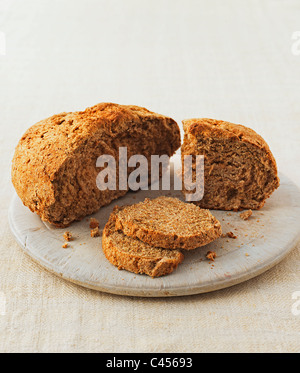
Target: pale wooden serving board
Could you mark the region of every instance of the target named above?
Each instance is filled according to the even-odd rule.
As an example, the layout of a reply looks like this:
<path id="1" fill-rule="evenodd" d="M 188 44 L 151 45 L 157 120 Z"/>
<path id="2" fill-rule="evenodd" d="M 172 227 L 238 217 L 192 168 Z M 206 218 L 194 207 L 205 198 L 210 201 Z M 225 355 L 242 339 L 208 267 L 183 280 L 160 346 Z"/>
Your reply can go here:
<path id="1" fill-rule="evenodd" d="M 12 200 L 9 212 L 9 220 L 12 232 L 21 246 L 35 261 L 48 270 L 67 280 L 88 288 L 115 294 L 150 297 L 179 296 L 207 292 L 231 286 L 249 279 L 262 273 L 281 261 L 295 245 L 300 238 L 300 192 L 296 185 L 280 174 L 281 185 L 268 200 L 262 210 L 253 212 L 252 218 L 244 222 L 237 212 L 211 211 L 221 222 L 223 233 L 231 231 L 236 235 L 237 239 L 227 238 L 221 238 L 210 244 L 189 252 L 183 251 L 185 259 L 172 274 L 162 277 L 153 279 L 145 275 L 139 275 L 118 269 L 107 260 L 102 252 L 101 237 L 94 238 L 90 237 L 89 218 L 73 224 L 68 229 L 58 229 L 42 221 L 39 217 L 24 206 L 16 194 Z M 139 191 L 129 193 L 124 197 L 115 201 L 108 206 L 100 209 L 94 216 L 100 221 L 100 230 L 103 228 L 114 206 L 135 203 L 147 197 L 153 198 L 159 195 L 170 195 L 183 199 L 181 191 Z M 62 248 L 64 241 L 63 234 L 66 230 L 70 231 L 75 239 L 69 242 L 69 248 Z M 206 259 L 205 255 L 209 249 L 217 252 L 217 257 L 214 263 Z"/>

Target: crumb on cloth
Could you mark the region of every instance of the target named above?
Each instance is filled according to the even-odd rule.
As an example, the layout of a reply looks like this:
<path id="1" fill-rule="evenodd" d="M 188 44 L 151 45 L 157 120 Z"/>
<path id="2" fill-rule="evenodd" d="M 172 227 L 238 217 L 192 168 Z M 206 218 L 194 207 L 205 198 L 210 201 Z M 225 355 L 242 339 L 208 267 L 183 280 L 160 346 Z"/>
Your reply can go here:
<path id="1" fill-rule="evenodd" d="M 68 243 L 66 241 L 62 246 L 62 248 L 67 248 L 68 247 Z"/>

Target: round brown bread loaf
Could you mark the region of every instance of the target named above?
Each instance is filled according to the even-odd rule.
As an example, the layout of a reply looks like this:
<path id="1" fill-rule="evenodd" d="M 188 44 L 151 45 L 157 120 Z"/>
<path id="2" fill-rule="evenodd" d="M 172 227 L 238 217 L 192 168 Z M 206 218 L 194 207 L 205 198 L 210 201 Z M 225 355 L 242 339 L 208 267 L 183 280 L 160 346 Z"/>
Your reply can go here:
<path id="1" fill-rule="evenodd" d="M 137 238 L 153 246 L 171 249 L 177 249 L 179 248 L 189 250 L 208 244 L 218 238 L 222 234 L 220 222 L 207 210 L 202 209 L 193 204 L 183 202 L 176 198 L 162 196 L 152 200 L 146 199 L 142 202 L 126 207 L 117 213 L 116 218 L 116 229 L 122 230 L 125 235 Z"/>
<path id="2" fill-rule="evenodd" d="M 182 253 L 178 250 L 171 250 L 154 247 L 135 238 L 129 237 L 120 232 L 115 229 L 115 215 L 118 211 L 118 208 L 115 208 L 110 217 L 103 231 L 102 244 L 103 251 L 107 259 L 114 265 L 120 269 L 124 269 L 139 274 L 145 274 L 153 277 L 157 277 L 169 274 L 183 261 L 184 257 Z"/>
<path id="3" fill-rule="evenodd" d="M 279 185 L 276 162 L 267 144 L 261 136 L 251 129 L 241 125 L 213 119 L 201 118 L 203 119 L 191 119 L 183 121 L 184 131 L 184 140 L 181 148 L 183 175 L 184 177 L 184 155 L 204 155 L 204 196 L 200 201 L 194 202 L 201 207 L 211 209 L 231 210 L 258 209 L 264 205 L 265 201 Z M 184 194 L 194 193 L 183 189 Z M 195 156 L 192 162 L 195 166 Z M 196 178 L 194 174 L 193 183 Z"/>
<path id="4" fill-rule="evenodd" d="M 127 159 L 136 154 L 142 154 L 149 160 L 152 154 L 171 156 L 180 147 L 180 131 L 176 122 L 172 119 L 152 112 L 142 107 L 121 105 L 110 103 L 101 103 L 83 111 L 57 114 L 34 125 L 28 129 L 19 142 L 16 148 L 12 163 L 12 181 L 17 193 L 25 205 L 38 214 L 42 219 L 60 227 L 65 227 L 71 223 L 97 211 L 100 207 L 108 204 L 113 200 L 125 194 L 128 190 L 119 190 L 118 168 L 119 147 L 127 147 Z M 97 158 L 104 154 L 110 155 L 115 158 L 117 165 L 117 171 L 116 190 L 98 190 L 96 183 L 96 178 L 101 169 L 95 165 Z"/>

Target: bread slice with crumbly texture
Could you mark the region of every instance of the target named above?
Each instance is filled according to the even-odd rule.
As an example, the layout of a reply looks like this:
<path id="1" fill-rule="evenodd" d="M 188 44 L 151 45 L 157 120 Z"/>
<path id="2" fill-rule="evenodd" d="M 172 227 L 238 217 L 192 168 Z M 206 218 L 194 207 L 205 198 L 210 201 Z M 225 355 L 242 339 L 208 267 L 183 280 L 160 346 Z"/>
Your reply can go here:
<path id="1" fill-rule="evenodd" d="M 258 209 L 262 207 L 267 199 L 279 185 L 276 162 L 265 140 L 253 130 L 245 126 L 215 119 L 202 118 L 183 120 L 184 134 L 184 140 L 181 148 L 183 177 L 185 173 L 184 166 L 184 156 L 189 155 L 204 155 L 204 196 L 200 201 L 194 202 L 202 208 L 228 210 Z M 188 200 L 188 193 L 194 193 L 183 188 L 183 192 Z M 197 176 L 193 175 L 193 183 Z M 193 161 L 194 166 L 196 161 L 194 156 Z"/>
<path id="2" fill-rule="evenodd" d="M 218 238 L 222 234 L 220 222 L 211 214 L 209 210 L 204 210 L 193 204 L 183 202 L 176 198 L 162 196 L 155 199 L 146 199 L 142 202 L 126 207 L 117 213 L 116 218 L 116 229 L 122 230 L 125 235 L 139 239 L 148 244 L 157 247 L 161 247 L 169 249 L 183 249 L 190 250 L 207 244 Z"/>
<path id="3" fill-rule="evenodd" d="M 139 274 L 145 274 L 154 277 L 158 277 L 169 274 L 174 271 L 184 258 L 183 254 L 178 250 L 169 250 L 167 249 L 154 247 L 135 238 L 129 237 L 125 235 L 121 232 L 116 230 L 115 224 L 116 220 L 116 214 L 119 210 L 118 206 L 111 214 L 103 232 L 102 243 L 103 252 L 108 260 L 119 269 L 124 269 Z"/>
<path id="4" fill-rule="evenodd" d="M 59 227 L 65 227 L 78 220 L 99 210 L 100 207 L 107 205 L 113 200 L 126 194 L 129 189 L 125 182 L 125 188 L 119 188 L 119 147 L 127 147 L 127 161 L 133 155 L 140 154 L 145 156 L 149 162 L 149 181 L 151 170 L 150 155 L 165 155 L 172 156 L 180 146 L 180 130 L 176 122 L 170 118 L 150 111 L 142 107 L 131 105 L 120 105 L 112 103 L 101 103 L 82 111 L 57 114 L 39 122 L 28 129 L 22 137 L 16 147 L 12 163 L 12 182 L 18 195 L 25 206 L 40 216 L 42 220 L 47 221 Z M 97 158 L 102 155 L 110 155 L 116 160 L 116 189 L 98 190 L 96 179 L 102 168 L 96 166 Z M 128 175 L 135 167 L 128 167 Z"/>

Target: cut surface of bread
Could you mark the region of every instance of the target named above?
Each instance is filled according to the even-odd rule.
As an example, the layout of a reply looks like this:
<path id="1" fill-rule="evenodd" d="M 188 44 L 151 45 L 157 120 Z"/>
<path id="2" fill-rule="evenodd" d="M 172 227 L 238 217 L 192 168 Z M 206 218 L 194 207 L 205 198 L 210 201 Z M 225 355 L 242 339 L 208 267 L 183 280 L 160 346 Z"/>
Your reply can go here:
<path id="1" fill-rule="evenodd" d="M 147 198 L 142 202 L 126 207 L 116 214 L 116 229 L 122 230 L 125 235 L 137 238 L 153 246 L 171 249 L 183 249 L 190 250 L 207 244 L 218 238 L 221 234 L 221 226 L 219 221 L 207 210 L 202 209 L 193 204 L 183 202 L 176 198 L 162 196 L 151 200 Z"/>
<path id="2" fill-rule="evenodd" d="M 276 162 L 265 140 L 253 130 L 241 125 L 213 119 L 202 118 L 183 120 L 184 134 L 184 140 L 181 149 L 183 174 L 184 178 L 184 155 L 204 155 L 204 195 L 202 199 L 193 203 L 205 208 L 227 210 L 259 209 L 264 205 L 265 201 L 279 185 Z M 188 198 L 187 193 L 192 193 L 183 187 L 183 192 Z M 192 162 L 195 166 L 195 158 Z"/>
<path id="3" fill-rule="evenodd" d="M 116 214 L 119 210 L 115 208 L 110 217 L 103 231 L 102 244 L 103 251 L 107 259 L 114 265 L 120 269 L 124 269 L 139 274 L 145 274 L 154 277 L 158 277 L 169 274 L 183 261 L 184 257 L 182 253 L 178 250 L 171 250 L 154 247 L 135 238 L 129 237 L 125 235 L 121 232 L 116 230 L 115 223 L 115 218 Z"/>
<path id="4" fill-rule="evenodd" d="M 66 227 L 71 223 L 97 211 L 100 207 L 108 204 L 113 200 L 127 193 L 128 188 L 119 188 L 119 147 L 127 147 L 127 161 L 132 155 L 139 154 L 143 155 L 148 159 L 150 175 L 150 160 L 152 154 L 172 156 L 180 146 L 180 131 L 176 122 L 171 118 L 151 112 L 145 108 L 129 105 L 121 105 L 110 103 L 101 103 L 83 111 L 58 114 L 43 120 L 29 128 L 20 140 L 16 148 L 12 163 L 12 181 L 16 191 L 23 203 L 43 219 L 59 227 Z M 102 155 L 110 155 L 116 160 L 116 190 L 98 190 L 96 180 L 101 168 L 96 166 L 97 158 Z M 135 168 L 128 168 L 128 174 Z"/>

